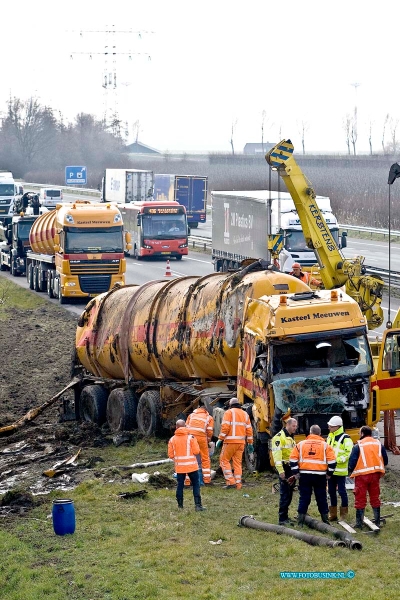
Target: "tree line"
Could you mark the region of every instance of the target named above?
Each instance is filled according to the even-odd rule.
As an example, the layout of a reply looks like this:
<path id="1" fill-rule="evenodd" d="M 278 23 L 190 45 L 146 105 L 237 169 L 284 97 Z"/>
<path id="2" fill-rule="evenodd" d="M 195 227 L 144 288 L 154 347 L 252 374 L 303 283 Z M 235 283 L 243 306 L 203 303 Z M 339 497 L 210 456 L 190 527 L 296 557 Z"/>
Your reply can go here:
<path id="1" fill-rule="evenodd" d="M 88 169 L 88 187 L 98 188 L 105 168 L 128 168 L 149 169 L 157 173 L 208 176 L 209 190 L 245 190 L 268 189 L 270 182 L 272 190 L 285 189 L 283 182 L 279 183 L 276 175 L 270 180 L 268 166 L 263 156 L 210 153 L 201 157 L 185 155 L 179 157 L 168 152 L 158 155 L 128 155 L 120 130 L 121 124 L 116 115 L 110 126 L 90 114 L 79 113 L 71 123 L 65 122 L 61 115 L 57 116 L 51 107 L 43 106 L 34 97 L 24 101 L 18 98 L 11 98 L 8 103 L 0 127 L 0 170 L 11 170 L 16 178 L 32 182 L 64 185 L 65 165 L 85 165 Z M 295 150 L 298 162 L 317 193 L 331 198 L 334 211 L 341 223 L 388 228 L 388 175 L 391 164 L 396 161 L 396 156 L 388 154 L 377 156 L 303 156 L 303 145 Z M 391 188 L 391 226 L 400 231 L 400 179 Z"/>
<path id="2" fill-rule="evenodd" d="M 104 168 L 126 166 L 125 145 L 119 133 L 120 123 L 116 117 L 109 127 L 104 122 L 87 113 L 79 113 L 72 122 L 66 122 L 61 114 L 57 115 L 51 107 L 41 105 L 38 100 L 32 97 L 26 100 L 15 97 L 9 100 L 0 126 L 0 169 L 12 171 L 15 177 L 30 181 L 58 184 L 64 184 L 65 165 L 87 165 L 89 176 L 88 185 L 97 186 Z"/>

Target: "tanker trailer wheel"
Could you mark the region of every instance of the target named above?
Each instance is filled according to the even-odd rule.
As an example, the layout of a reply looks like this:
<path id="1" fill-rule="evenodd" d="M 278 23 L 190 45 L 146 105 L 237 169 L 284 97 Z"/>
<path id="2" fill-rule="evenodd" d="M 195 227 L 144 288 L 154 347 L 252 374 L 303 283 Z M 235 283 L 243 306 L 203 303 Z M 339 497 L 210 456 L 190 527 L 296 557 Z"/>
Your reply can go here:
<path id="1" fill-rule="evenodd" d="M 53 276 L 52 271 L 49 270 L 48 272 L 47 279 L 47 294 L 49 298 L 54 298 L 53 283 Z"/>
<path id="2" fill-rule="evenodd" d="M 32 270 L 33 284 L 34 288 L 33 286 L 34 291 L 38 292 L 40 291 L 39 284 L 39 270 L 38 266 L 34 266 Z"/>
<path id="3" fill-rule="evenodd" d="M 137 427 L 136 415 L 138 402 L 136 396 L 132 390 L 117 388 L 110 393 L 107 404 L 106 414 L 108 423 L 112 432 L 129 431 Z"/>
<path id="4" fill-rule="evenodd" d="M 33 269 L 33 265 L 31 264 L 30 263 L 27 269 L 27 279 L 29 287 L 32 290 L 34 290 L 34 284 Z"/>
<path id="5" fill-rule="evenodd" d="M 79 409 L 82 420 L 95 423 L 95 424 L 100 425 L 104 424 L 106 420 L 107 394 L 106 390 L 101 385 L 89 385 L 83 389 L 80 396 Z"/>
<path id="6" fill-rule="evenodd" d="M 137 418 L 138 430 L 142 435 L 147 436 L 155 435 L 161 428 L 161 401 L 159 392 L 149 390 L 142 394 L 139 400 L 137 410 Z"/>

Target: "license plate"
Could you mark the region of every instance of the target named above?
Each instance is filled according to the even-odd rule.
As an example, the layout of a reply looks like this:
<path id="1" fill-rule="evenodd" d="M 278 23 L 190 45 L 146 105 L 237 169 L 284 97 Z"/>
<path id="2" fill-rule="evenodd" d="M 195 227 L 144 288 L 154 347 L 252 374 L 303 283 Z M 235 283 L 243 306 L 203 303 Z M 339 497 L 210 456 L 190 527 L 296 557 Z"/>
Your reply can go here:
<path id="1" fill-rule="evenodd" d="M 170 252 L 161 252 L 161 254 L 165 255 L 170 254 Z"/>

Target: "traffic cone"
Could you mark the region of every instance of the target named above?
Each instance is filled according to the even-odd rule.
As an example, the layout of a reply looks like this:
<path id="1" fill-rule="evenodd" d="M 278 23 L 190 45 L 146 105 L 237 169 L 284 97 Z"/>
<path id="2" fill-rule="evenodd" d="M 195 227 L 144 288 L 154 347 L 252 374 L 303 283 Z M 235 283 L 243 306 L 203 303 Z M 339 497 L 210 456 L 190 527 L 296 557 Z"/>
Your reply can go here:
<path id="1" fill-rule="evenodd" d="M 171 261 L 167 260 L 166 268 L 165 277 L 171 277 L 172 275 L 170 264 L 170 262 Z"/>

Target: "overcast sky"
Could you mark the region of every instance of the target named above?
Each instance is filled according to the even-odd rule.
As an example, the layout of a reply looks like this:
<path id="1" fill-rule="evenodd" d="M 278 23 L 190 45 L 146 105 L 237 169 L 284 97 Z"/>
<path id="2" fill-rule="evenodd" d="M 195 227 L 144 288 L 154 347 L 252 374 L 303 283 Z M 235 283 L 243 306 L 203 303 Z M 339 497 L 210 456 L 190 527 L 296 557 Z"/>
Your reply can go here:
<path id="1" fill-rule="evenodd" d="M 264 140 L 275 142 L 290 136 L 297 152 L 301 151 L 300 123 L 306 123 L 306 150 L 346 151 L 343 121 L 357 106 L 359 139 L 356 147 L 360 152 L 369 150 L 368 139 L 369 125 L 372 121 L 373 150 L 380 151 L 385 114 L 389 114 L 395 124 L 400 117 L 400 91 L 398 28 L 399 3 L 391 0 L 337 0 L 331 3 L 320 0 L 249 0 L 245 2 L 220 0 L 114 0 L 110 1 L 72 0 L 61 4 L 46 0 L 24 1 L 20 5 L 9 2 L 2 8 L 0 112 L 4 113 L 9 95 L 26 99 L 33 95 L 71 121 L 78 112 L 94 113 L 99 118 L 116 103 L 120 117 L 128 122 L 131 142 L 133 138 L 133 122 L 140 121 L 139 141 L 164 151 L 230 151 L 231 123 L 236 123 L 233 136 L 235 149 L 241 152 L 246 142 L 261 142 L 262 111 L 266 111 Z M 105 91 L 102 86 L 105 73 L 117 72 L 117 89 Z M 116 64 L 105 53 L 105 47 L 115 46 Z M 389 125 L 385 138 L 390 141 Z"/>

